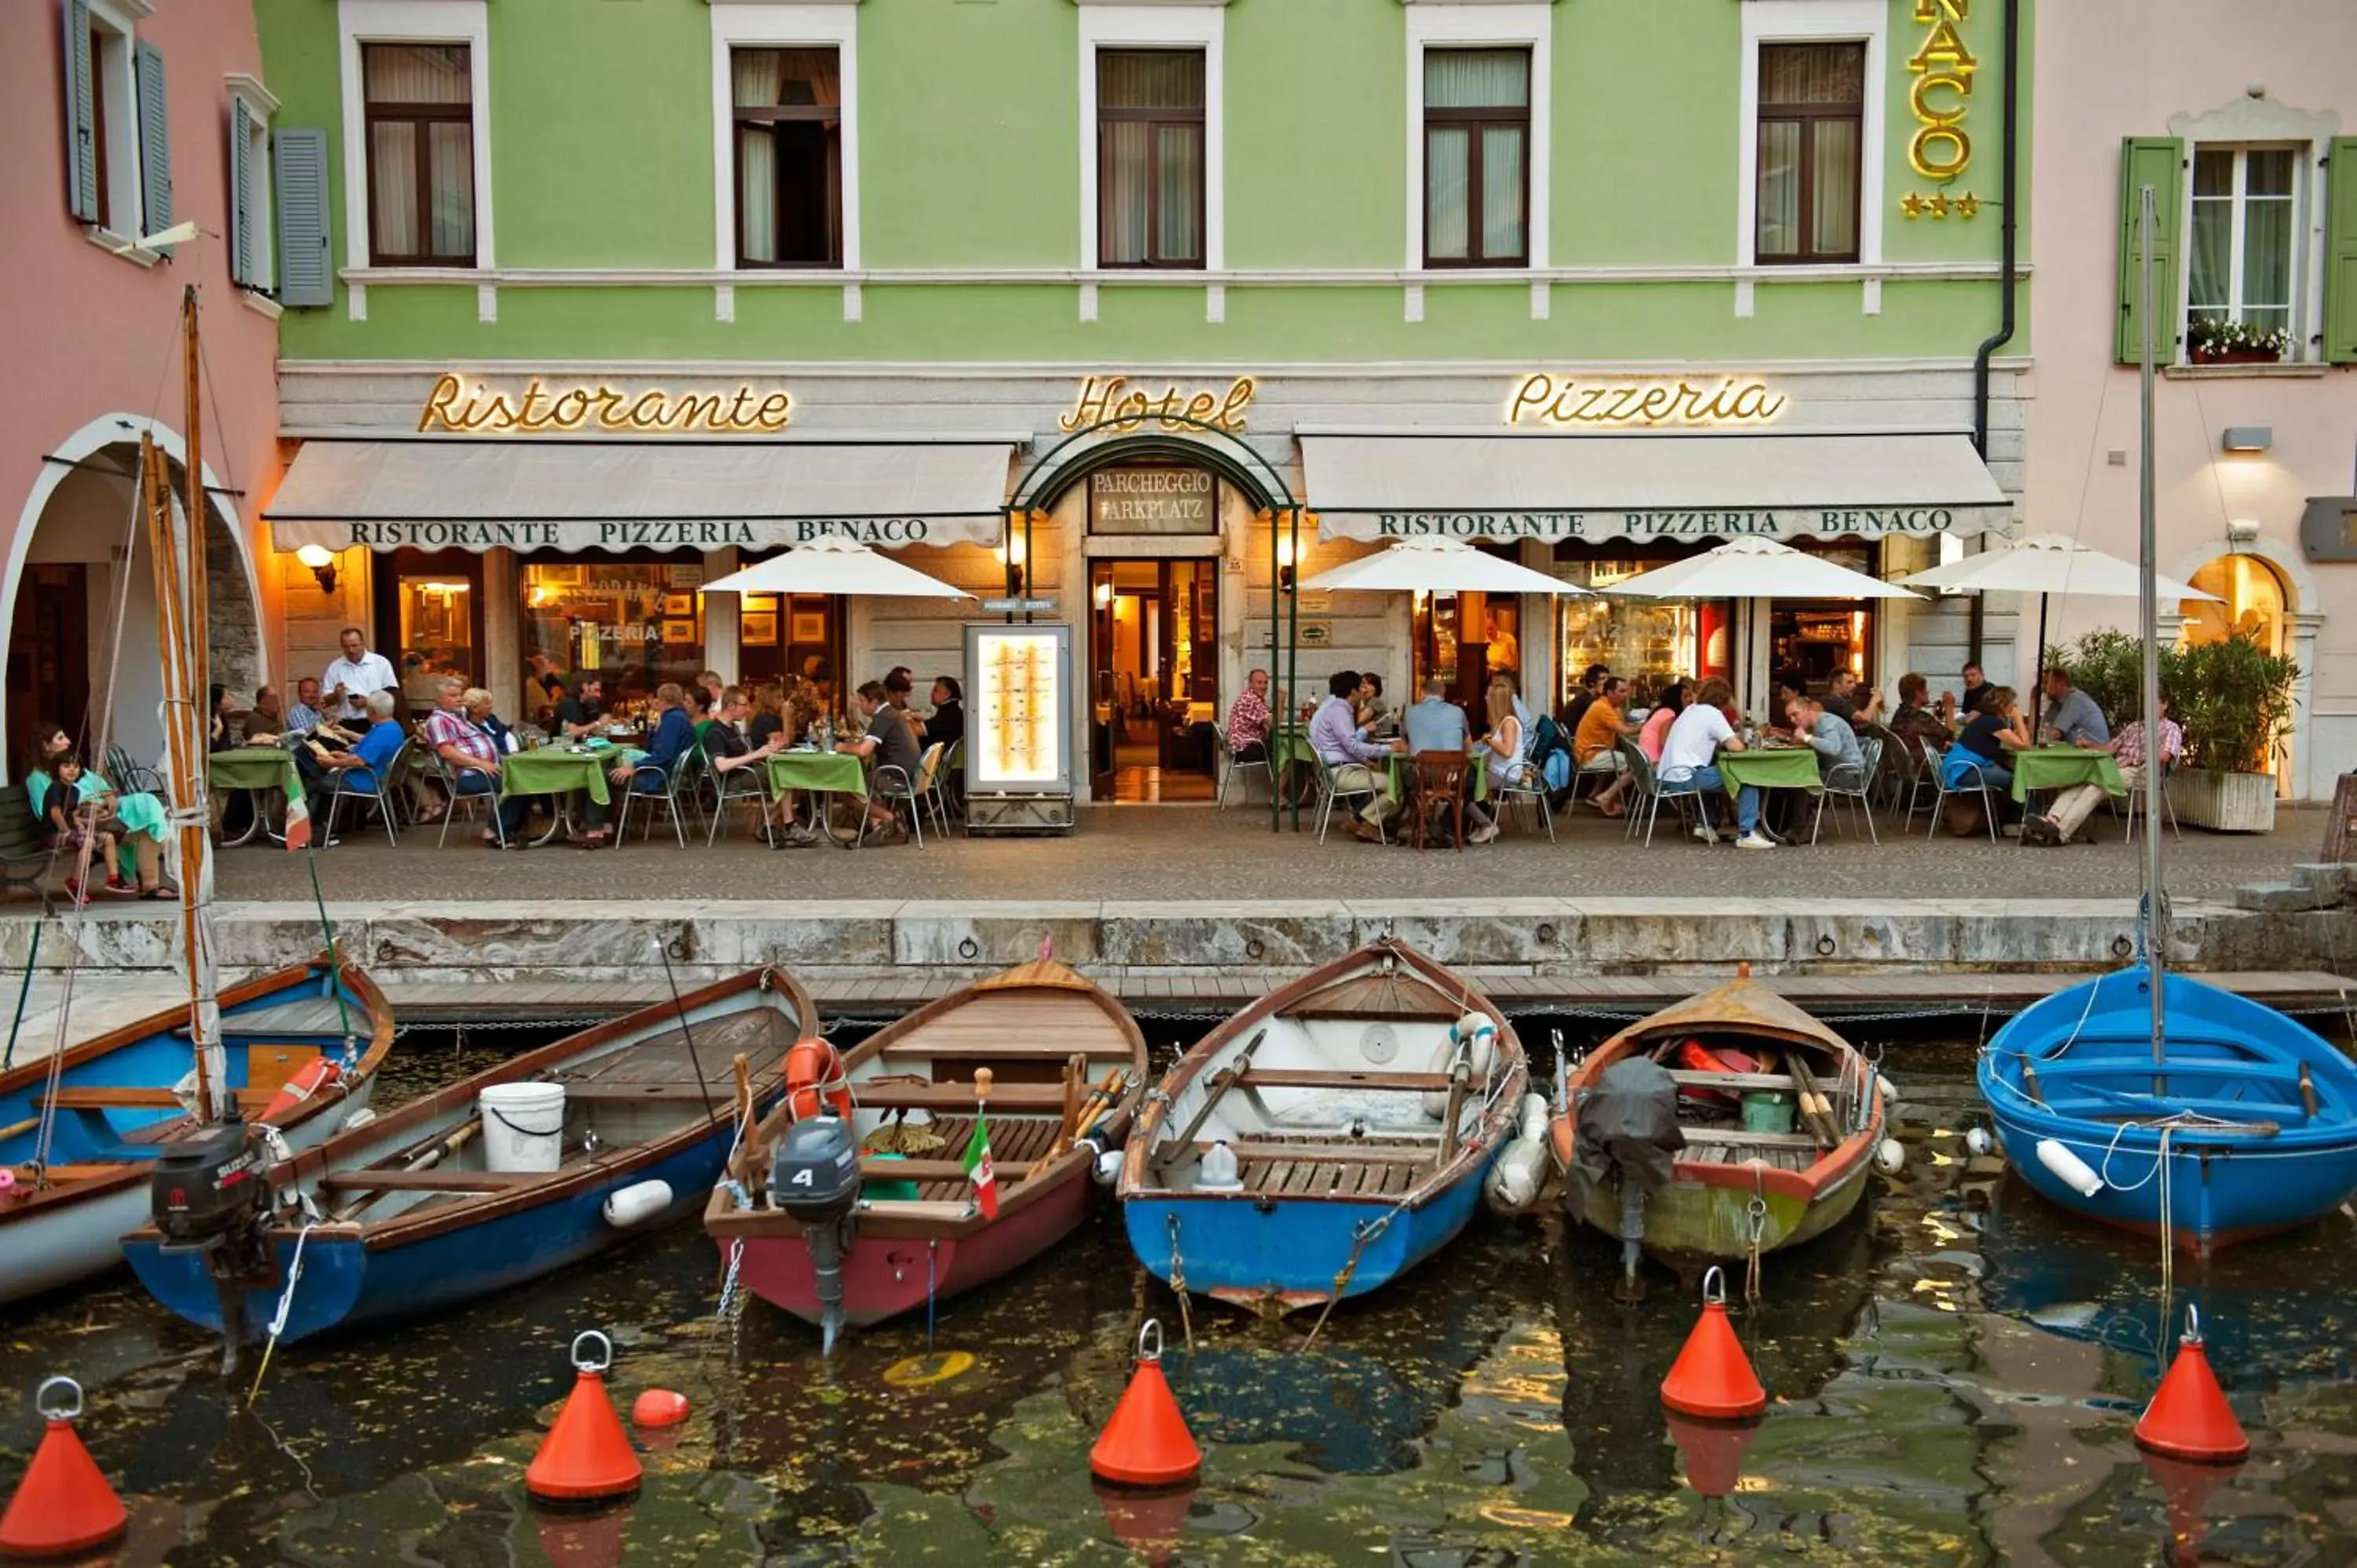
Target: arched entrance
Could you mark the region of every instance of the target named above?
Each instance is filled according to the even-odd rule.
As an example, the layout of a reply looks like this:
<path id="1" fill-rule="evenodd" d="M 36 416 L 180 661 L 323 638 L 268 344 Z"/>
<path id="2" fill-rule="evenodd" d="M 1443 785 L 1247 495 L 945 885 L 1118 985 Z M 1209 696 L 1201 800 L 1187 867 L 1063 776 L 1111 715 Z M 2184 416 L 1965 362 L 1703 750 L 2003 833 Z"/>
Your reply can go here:
<path id="1" fill-rule="evenodd" d="M 2293 605 L 2289 585 L 2271 564 L 2251 554 L 2229 554 L 2211 560 L 2191 575 L 2190 586 L 2216 596 L 2216 603 L 2188 599 L 2181 606 L 2180 647 L 2222 641 L 2233 635 L 2255 639 L 2270 655 L 2288 654 Z"/>
<path id="2" fill-rule="evenodd" d="M 107 714 L 111 740 L 144 766 L 155 763 L 162 751 L 160 666 L 152 560 L 137 513 L 139 435 L 150 432 L 167 454 L 175 493 L 184 493 L 183 443 L 170 428 L 134 416 L 110 414 L 55 445 L 24 502 L 10 546 L 0 607 L 5 607 L 6 661 L 0 719 L 7 778 L 16 779 L 34 725 L 51 719 L 87 740 L 95 737 L 97 715 Z M 206 510 L 204 555 L 209 590 L 211 678 L 248 699 L 267 672 L 254 574 L 230 498 L 212 494 Z M 208 465 L 207 485 L 219 484 Z"/>
<path id="3" fill-rule="evenodd" d="M 1218 725 L 1240 679 L 1243 602 L 1243 544 L 1257 519 L 1269 515 L 1285 487 L 1258 453 L 1223 429 L 1140 431 L 1135 421 L 1078 434 L 1043 455 L 1019 486 L 1010 514 L 1028 536 L 1034 515 L 1053 517 L 1079 601 L 1070 617 L 1082 624 L 1082 726 L 1092 800 L 1118 804 L 1209 802 L 1216 793 L 1219 761 Z M 1007 556 L 1018 564 L 1037 542 L 1010 534 Z"/>

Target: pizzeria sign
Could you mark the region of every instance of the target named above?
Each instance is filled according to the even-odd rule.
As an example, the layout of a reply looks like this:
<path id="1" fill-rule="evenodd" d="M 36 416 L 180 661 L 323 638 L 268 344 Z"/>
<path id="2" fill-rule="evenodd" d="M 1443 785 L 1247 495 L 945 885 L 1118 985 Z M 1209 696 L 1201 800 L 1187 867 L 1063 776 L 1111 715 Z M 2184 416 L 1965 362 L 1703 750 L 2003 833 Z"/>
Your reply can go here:
<path id="1" fill-rule="evenodd" d="M 1775 538 L 1824 537 L 1919 537 L 1948 532 L 1977 532 L 2003 526 L 2007 510 L 2002 504 L 1884 507 L 1505 510 L 1465 510 L 1342 511 L 1319 510 L 1322 537 L 1363 542 L 1436 537 L 1471 542 L 1498 542 L 1530 539 L 1544 542 L 1663 538 L 1721 539 L 1745 535 Z"/>

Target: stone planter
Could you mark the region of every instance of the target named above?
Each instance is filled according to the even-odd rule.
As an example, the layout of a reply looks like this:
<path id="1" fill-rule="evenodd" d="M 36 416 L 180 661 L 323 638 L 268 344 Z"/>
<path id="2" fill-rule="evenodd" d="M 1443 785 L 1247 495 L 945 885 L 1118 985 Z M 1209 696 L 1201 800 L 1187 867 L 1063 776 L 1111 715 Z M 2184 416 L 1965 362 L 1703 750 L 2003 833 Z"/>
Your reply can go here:
<path id="1" fill-rule="evenodd" d="M 2267 832 L 2274 829 L 2276 805 L 2276 779 L 2270 775 L 2253 773 L 2225 773 L 2187 768 L 2175 772 L 2169 780 L 2169 798 L 2180 822 L 2222 832 Z"/>

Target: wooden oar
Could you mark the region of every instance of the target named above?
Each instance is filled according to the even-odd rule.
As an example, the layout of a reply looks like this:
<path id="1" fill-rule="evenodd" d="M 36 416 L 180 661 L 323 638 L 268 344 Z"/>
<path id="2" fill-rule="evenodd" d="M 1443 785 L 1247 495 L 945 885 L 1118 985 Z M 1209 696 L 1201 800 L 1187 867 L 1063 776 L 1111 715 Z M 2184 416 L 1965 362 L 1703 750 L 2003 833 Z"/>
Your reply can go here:
<path id="1" fill-rule="evenodd" d="M 1078 1132 L 1086 1090 L 1085 1058 L 1076 1053 L 1067 1058 L 1062 1073 L 1064 1101 L 1058 1133 L 1051 1146 L 1048 1158 L 1052 1161 L 1070 1148 Z"/>
<path id="2" fill-rule="evenodd" d="M 483 1122 L 479 1115 L 458 1126 L 442 1140 L 395 1168 L 405 1173 L 431 1169 L 446 1157 L 457 1152 L 481 1133 Z M 347 1222 L 383 1195 L 385 1188 L 367 1192 L 330 1214 L 331 1222 Z"/>
<path id="3" fill-rule="evenodd" d="M 1157 1170 L 1183 1151 L 1191 1149 L 1197 1135 L 1224 1094 L 1240 1080 L 1250 1068 L 1255 1053 L 1267 1036 L 1265 1027 L 1254 1035 L 1232 1060 L 1230 1065 L 1213 1076 L 1215 1080 L 1194 1116 L 1177 1138 L 1154 1153 L 1149 1159 L 1149 1168 Z"/>
<path id="4" fill-rule="evenodd" d="M 1831 1107 L 1800 1051 L 1790 1052 L 1790 1069 L 1800 1091 L 1797 1097 L 1799 1114 L 1824 1151 L 1838 1147 L 1841 1138 L 1831 1113 Z"/>

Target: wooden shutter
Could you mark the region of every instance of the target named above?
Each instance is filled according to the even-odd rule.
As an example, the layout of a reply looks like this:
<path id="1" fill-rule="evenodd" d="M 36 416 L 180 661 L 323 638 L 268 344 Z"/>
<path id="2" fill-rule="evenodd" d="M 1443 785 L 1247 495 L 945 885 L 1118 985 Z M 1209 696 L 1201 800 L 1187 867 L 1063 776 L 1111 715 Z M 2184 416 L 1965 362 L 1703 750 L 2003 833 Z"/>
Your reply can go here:
<path id="1" fill-rule="evenodd" d="M 2155 189 L 2155 219 L 2152 237 L 2154 306 L 2157 311 L 2152 347 L 2156 363 L 2173 363 L 2182 323 L 2178 320 L 2177 262 L 2182 203 L 2183 140 L 2167 137 L 2132 137 L 2123 140 L 2121 157 L 2121 237 L 2118 255 L 2119 312 L 2115 358 L 2124 364 L 2139 363 L 2141 326 L 2136 308 L 2139 287 L 2139 189 L 2148 183 Z"/>
<path id="2" fill-rule="evenodd" d="M 86 0 L 62 0 L 65 131 L 68 206 L 70 216 L 84 222 L 97 222 L 99 213 L 95 124 L 95 92 L 90 34 L 91 21 Z"/>
<path id="3" fill-rule="evenodd" d="M 253 220 L 253 173 L 251 154 L 253 116 L 242 99 L 232 97 L 230 128 L 229 166 L 230 172 L 230 268 L 232 283 L 250 287 L 264 287 L 268 280 L 255 278 Z"/>
<path id="4" fill-rule="evenodd" d="M 2342 137 L 2332 140 L 2329 155 L 2323 358 L 2330 363 L 2357 363 L 2357 137 Z"/>
<path id="5" fill-rule="evenodd" d="M 334 303 L 334 283 L 329 247 L 327 132 L 317 127 L 280 128 L 272 139 L 280 281 L 279 304 L 289 306 L 326 306 Z"/>
<path id="6" fill-rule="evenodd" d="M 160 50 L 145 40 L 136 43 L 134 53 L 139 138 L 143 233 L 156 233 L 172 226 L 172 188 L 164 58 Z M 156 247 L 168 255 L 172 247 Z"/>

